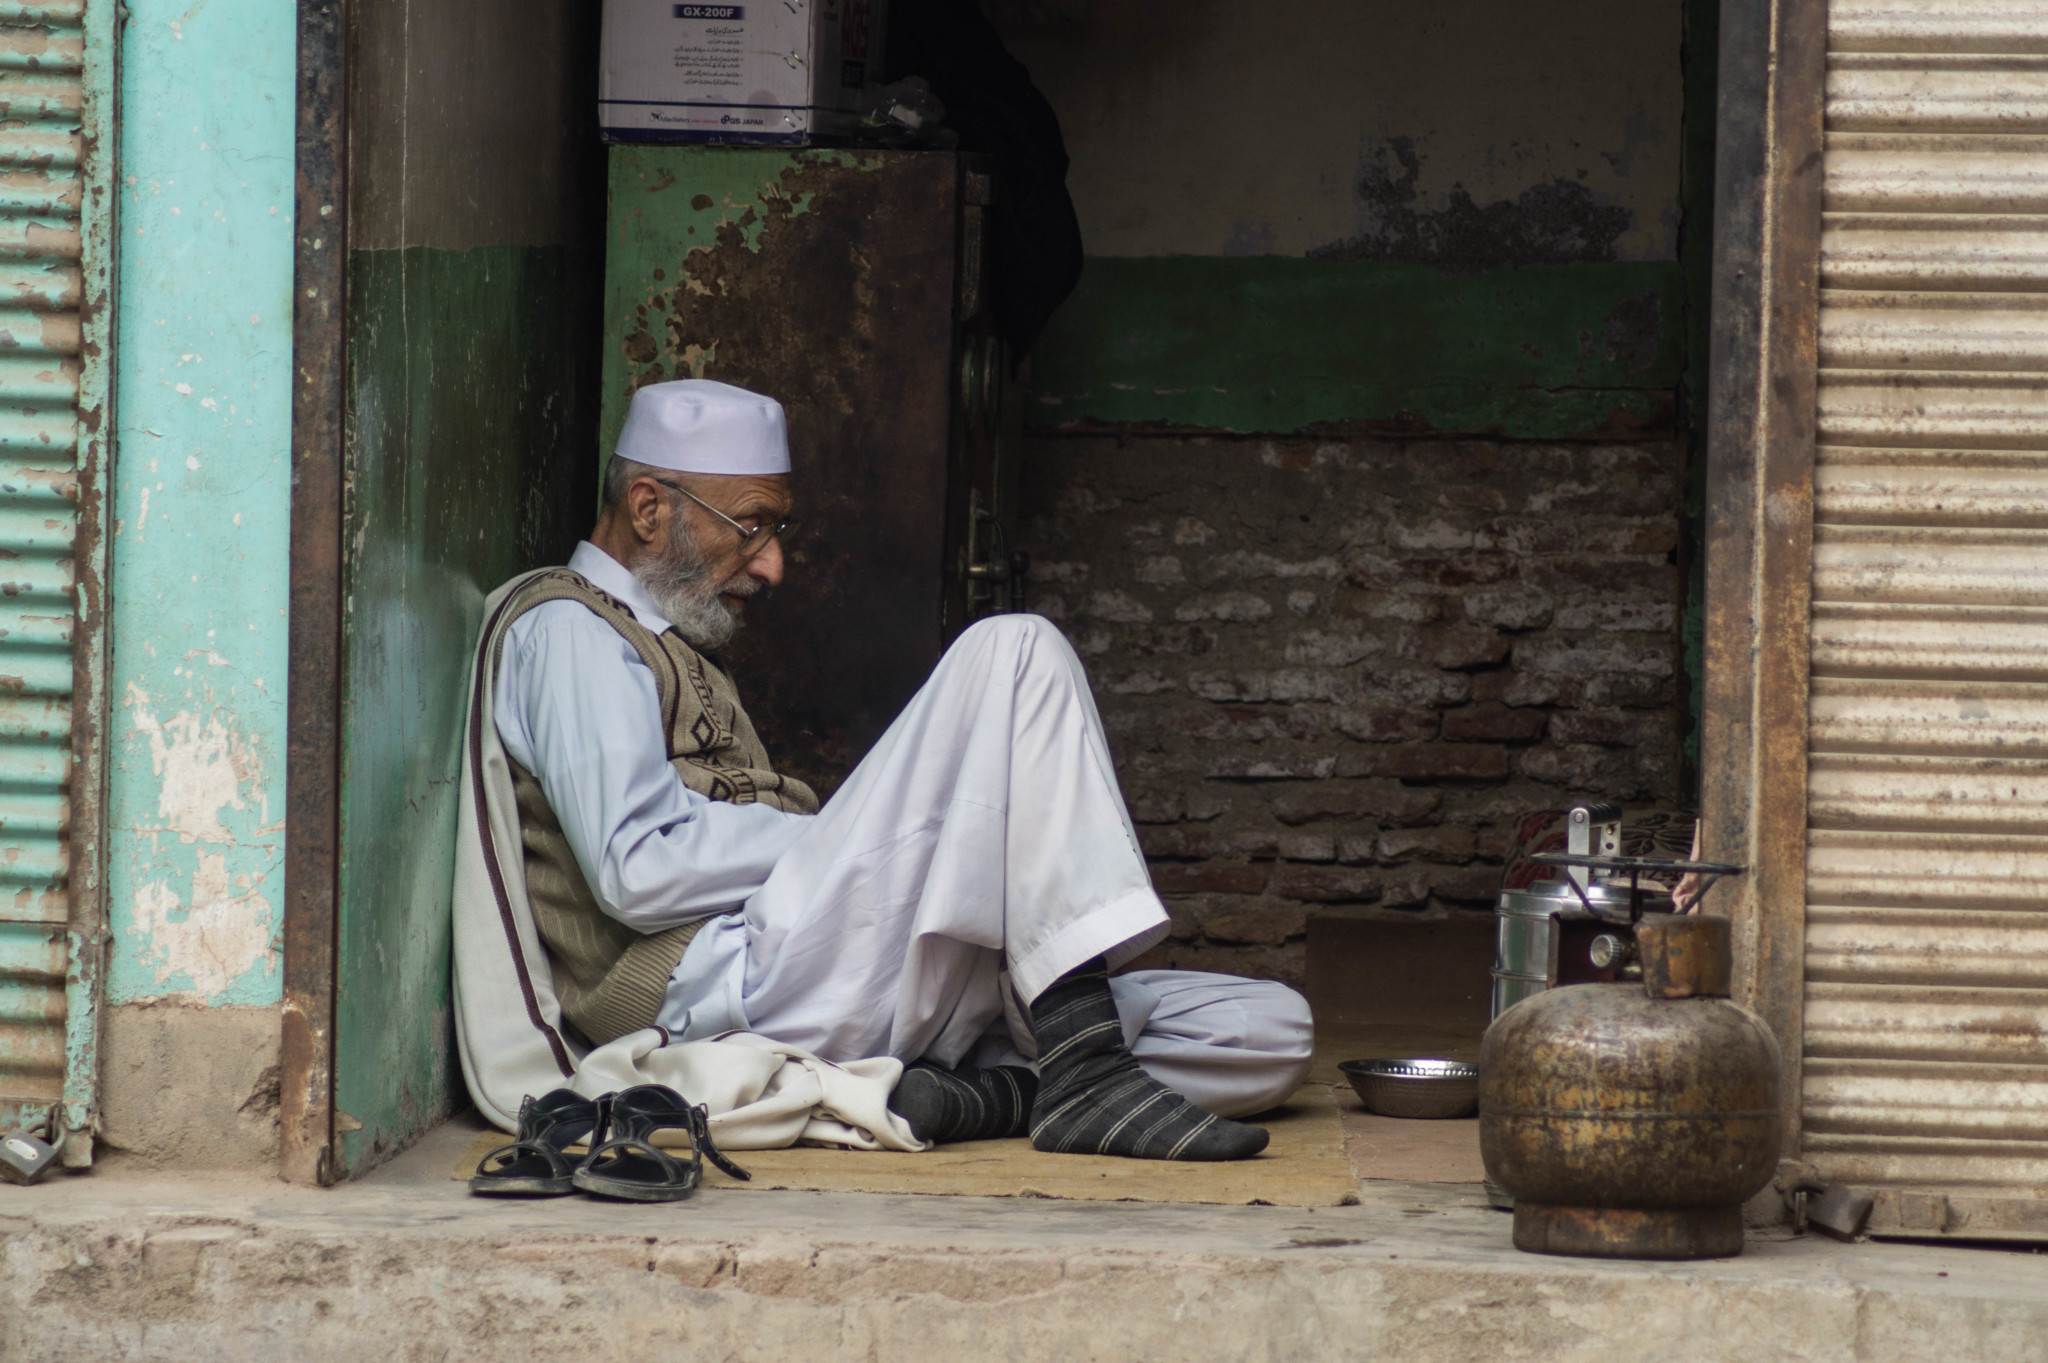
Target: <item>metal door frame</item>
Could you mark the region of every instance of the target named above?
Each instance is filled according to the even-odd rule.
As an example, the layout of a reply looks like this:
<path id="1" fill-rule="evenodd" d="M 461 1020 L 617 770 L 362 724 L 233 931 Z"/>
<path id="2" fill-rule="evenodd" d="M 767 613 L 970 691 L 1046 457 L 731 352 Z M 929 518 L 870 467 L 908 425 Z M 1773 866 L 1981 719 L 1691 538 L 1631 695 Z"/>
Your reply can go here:
<path id="1" fill-rule="evenodd" d="M 346 309 L 346 98 L 348 15 L 343 0 L 300 0 L 297 69 L 289 662 L 280 1123 L 280 1172 L 288 1181 L 327 1184 L 339 1177 L 333 1154 L 333 1052 L 341 781 L 342 552 Z"/>
<path id="2" fill-rule="evenodd" d="M 1724 0 L 1722 11 L 1706 457 L 1706 568 L 1701 805 L 1707 857 L 1743 863 L 1751 870 L 1725 893 L 1736 943 L 1736 995 L 1765 1019 L 1784 1050 L 1787 1157 L 1798 1154 L 1803 1035 L 1809 630 L 1823 177 L 1822 125 L 1826 64 L 1827 0 Z"/>
<path id="3" fill-rule="evenodd" d="M 75 606 L 69 809 L 69 905 L 63 1120 L 70 1133 L 63 1162 L 75 1166 L 90 1164 L 97 1125 L 101 999 L 109 941 L 106 865 L 108 687 L 110 591 L 107 568 L 110 491 L 115 448 L 113 284 L 118 243 L 117 208 L 119 6 L 111 0 L 88 0 L 84 7 L 80 179 L 80 375 L 77 402 L 77 529 L 73 549 Z"/>

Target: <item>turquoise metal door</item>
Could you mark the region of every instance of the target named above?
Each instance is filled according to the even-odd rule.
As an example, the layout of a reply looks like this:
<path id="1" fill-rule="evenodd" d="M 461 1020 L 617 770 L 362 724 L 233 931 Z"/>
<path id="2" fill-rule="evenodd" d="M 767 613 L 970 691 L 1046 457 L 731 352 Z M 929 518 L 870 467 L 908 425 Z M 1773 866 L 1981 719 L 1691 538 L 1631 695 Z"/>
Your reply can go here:
<path id="1" fill-rule="evenodd" d="M 115 0 L 34 0 L 0 7 L 0 1125 L 62 1104 L 69 1164 L 90 1163 L 94 1123 L 98 992 L 105 937 L 100 871 L 101 772 L 98 749 L 104 709 L 104 537 L 101 519 L 108 460 L 109 267 L 112 237 L 112 108 Z"/>

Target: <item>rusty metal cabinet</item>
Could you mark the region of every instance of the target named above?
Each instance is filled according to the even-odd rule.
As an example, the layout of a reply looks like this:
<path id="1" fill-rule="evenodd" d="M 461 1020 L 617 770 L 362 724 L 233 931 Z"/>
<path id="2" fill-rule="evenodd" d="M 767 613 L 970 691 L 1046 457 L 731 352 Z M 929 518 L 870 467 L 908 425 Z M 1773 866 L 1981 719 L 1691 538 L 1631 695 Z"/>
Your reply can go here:
<path id="1" fill-rule="evenodd" d="M 632 393 L 644 384 L 684 377 L 716 378 L 775 396 L 788 411 L 799 515 L 806 528 L 783 586 L 755 606 L 727 656 L 778 766 L 829 792 L 919 687 L 949 639 L 970 619 L 1012 603 L 1005 532 L 1013 500 L 1016 401 L 1006 360 L 989 326 L 984 217 L 991 180 L 977 157 L 942 151 L 775 150 L 622 146 L 611 149 L 601 456 L 607 459 Z"/>

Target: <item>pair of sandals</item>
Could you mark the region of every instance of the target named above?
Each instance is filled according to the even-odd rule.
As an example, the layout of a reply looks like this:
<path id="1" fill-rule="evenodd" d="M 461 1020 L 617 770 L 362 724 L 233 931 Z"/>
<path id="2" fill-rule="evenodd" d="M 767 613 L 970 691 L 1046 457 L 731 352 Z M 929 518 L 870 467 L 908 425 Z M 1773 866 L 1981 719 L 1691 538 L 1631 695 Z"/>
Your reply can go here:
<path id="1" fill-rule="evenodd" d="M 701 1183 L 705 1158 L 736 1179 L 750 1180 L 750 1175 L 718 1151 L 708 1132 L 708 1112 L 665 1085 L 642 1085 L 592 1100 L 565 1088 L 522 1100 L 515 1140 L 486 1154 L 469 1183 L 471 1194 L 491 1196 L 557 1196 L 580 1190 L 600 1197 L 647 1202 L 677 1201 L 689 1197 Z M 683 1131 L 689 1138 L 690 1156 L 686 1161 L 653 1144 L 652 1137 L 660 1131 Z M 567 1154 L 569 1146 L 587 1142 L 589 1152 L 578 1161 Z"/>

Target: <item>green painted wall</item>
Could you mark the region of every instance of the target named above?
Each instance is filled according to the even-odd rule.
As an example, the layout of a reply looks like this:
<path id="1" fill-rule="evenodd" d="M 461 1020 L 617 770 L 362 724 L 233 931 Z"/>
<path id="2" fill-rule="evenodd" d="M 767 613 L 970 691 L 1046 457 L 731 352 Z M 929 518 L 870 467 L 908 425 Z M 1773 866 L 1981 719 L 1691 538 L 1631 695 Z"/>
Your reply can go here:
<path id="1" fill-rule="evenodd" d="M 420 247 L 352 252 L 350 259 L 350 550 L 347 582 L 342 900 L 338 963 L 336 1104 L 343 1166 L 364 1169 L 446 1110 L 458 1088 L 449 1010 L 449 902 L 467 665 L 486 593 L 518 570 L 560 557 L 562 509 L 577 496 L 576 466 L 587 459 L 588 437 L 576 438 L 578 371 L 565 326 L 575 299 L 570 263 L 563 248 L 498 246 L 459 250 Z"/>
<path id="2" fill-rule="evenodd" d="M 1094 258 L 1033 351 L 1028 420 L 1042 428 L 1114 423 L 1177 425 L 1247 432 L 1288 432 L 1324 426 L 1361 425 L 1414 433 L 1479 434 L 1524 438 L 1625 437 L 1668 430 L 1683 359 L 1684 276 L 1675 262 L 1587 262 L 1460 272 L 1402 262 L 1259 257 Z"/>

